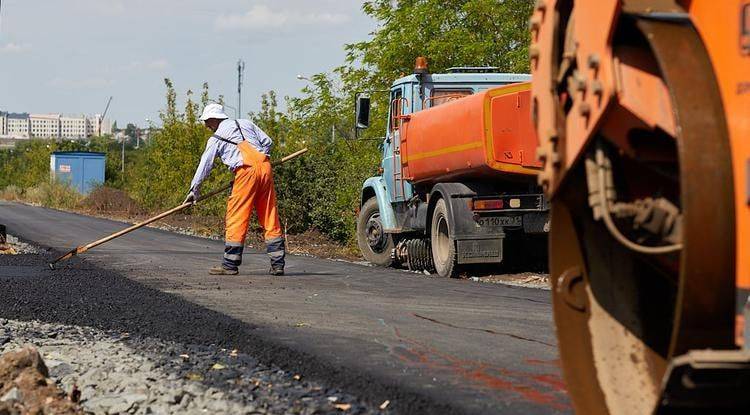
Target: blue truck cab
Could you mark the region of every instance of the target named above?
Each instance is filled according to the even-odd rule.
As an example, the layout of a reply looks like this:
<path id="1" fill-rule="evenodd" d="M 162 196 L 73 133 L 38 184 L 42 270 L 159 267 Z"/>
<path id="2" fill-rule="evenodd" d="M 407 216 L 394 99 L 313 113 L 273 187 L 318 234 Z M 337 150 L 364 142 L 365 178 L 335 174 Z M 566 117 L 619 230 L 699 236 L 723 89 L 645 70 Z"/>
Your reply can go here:
<path id="1" fill-rule="evenodd" d="M 503 227 L 499 225 L 493 235 L 475 235 L 473 220 L 475 215 L 461 206 L 461 200 L 457 201 L 458 206 L 452 206 L 456 195 L 469 194 L 486 196 L 503 192 L 491 183 L 439 183 L 428 189 L 415 185 L 402 176 L 398 125 L 401 117 L 468 95 L 499 86 L 530 81 L 531 75 L 496 73 L 494 68 L 476 68 L 472 67 L 452 68 L 445 73 L 431 74 L 419 65 L 419 60 L 414 74 L 397 79 L 388 91 L 390 102 L 388 121 L 382 145 L 381 175 L 368 178 L 363 184 L 357 230 L 358 244 L 366 260 L 377 265 L 387 266 L 404 264 L 411 268 L 435 271 L 444 276 L 456 276 L 462 264 L 502 262 L 502 240 L 506 237 Z M 447 259 L 451 265 L 435 263 L 434 246 L 436 242 L 431 234 L 430 225 L 435 206 L 430 204 L 430 196 L 436 192 L 449 200 L 447 209 L 451 215 L 448 225 L 451 230 Z M 368 128 L 369 124 L 369 94 L 363 93 L 356 96 L 356 121 L 358 129 Z M 535 211 L 541 212 L 545 222 L 547 207 L 540 190 L 530 185 L 528 193 L 536 199 Z M 462 244 L 457 236 L 472 243 Z M 461 245 L 466 255 L 461 256 Z"/>

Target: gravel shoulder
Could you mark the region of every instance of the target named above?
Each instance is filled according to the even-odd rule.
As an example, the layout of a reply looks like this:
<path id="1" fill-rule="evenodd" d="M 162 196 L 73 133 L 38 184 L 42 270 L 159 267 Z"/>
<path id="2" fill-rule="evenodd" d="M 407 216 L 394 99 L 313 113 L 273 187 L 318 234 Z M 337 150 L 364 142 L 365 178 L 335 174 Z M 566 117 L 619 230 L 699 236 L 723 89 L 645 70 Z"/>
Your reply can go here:
<path id="1" fill-rule="evenodd" d="M 234 414 L 319 414 L 335 412 L 357 414 L 388 413 L 387 404 L 383 403 L 384 411 L 366 404 L 352 395 L 304 378 L 300 375 L 263 364 L 253 357 L 237 350 L 230 350 L 211 345 L 189 345 L 121 332 L 100 330 L 89 327 L 0 319 L 0 353 L 6 353 L 30 345 L 36 347 L 44 358 L 50 376 L 68 396 L 79 394 L 81 407 L 87 412 L 95 414 L 127 413 L 134 414 L 200 414 L 211 413 Z"/>

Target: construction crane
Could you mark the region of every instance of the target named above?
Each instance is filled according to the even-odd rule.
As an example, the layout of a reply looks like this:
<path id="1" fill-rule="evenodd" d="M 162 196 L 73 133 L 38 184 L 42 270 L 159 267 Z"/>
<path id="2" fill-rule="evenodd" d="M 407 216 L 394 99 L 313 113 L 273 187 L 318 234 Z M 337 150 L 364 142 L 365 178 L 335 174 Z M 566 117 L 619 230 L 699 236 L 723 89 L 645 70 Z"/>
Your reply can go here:
<path id="1" fill-rule="evenodd" d="M 564 375 L 576 412 L 586 414 L 712 413 L 750 413 L 750 356 L 746 326 L 750 285 L 750 57 L 750 0 L 538 0 L 531 21 L 532 117 L 541 142 L 538 154 L 545 164 L 539 180 L 551 202 L 550 263 L 554 315 Z"/>
<path id="2" fill-rule="evenodd" d="M 102 125 L 107 113 L 113 98 L 111 95 L 108 100 L 104 111 L 102 115 L 101 114 L 101 119 L 98 124 L 98 136 L 101 136 Z"/>

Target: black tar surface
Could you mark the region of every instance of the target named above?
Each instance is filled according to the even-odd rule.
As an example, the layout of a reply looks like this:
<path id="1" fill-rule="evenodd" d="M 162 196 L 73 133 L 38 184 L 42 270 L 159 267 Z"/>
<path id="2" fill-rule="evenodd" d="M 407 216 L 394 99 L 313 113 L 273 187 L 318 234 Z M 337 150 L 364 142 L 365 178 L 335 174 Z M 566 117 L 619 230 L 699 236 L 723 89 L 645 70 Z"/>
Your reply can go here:
<path id="1" fill-rule="evenodd" d="M 353 391 L 376 407 L 386 399 L 391 400 L 390 411 L 402 413 L 455 413 L 455 408 L 436 404 L 423 397 L 392 385 L 384 385 L 363 374 L 325 364 L 315 357 L 264 340 L 252 333 L 257 327 L 193 304 L 175 295 L 164 293 L 123 277 L 114 272 L 100 269 L 76 257 L 52 272 L 45 266 L 57 253 L 49 251 L 43 255 L 0 256 L 0 267 L 12 267 L 16 272 L 0 273 L 2 292 L 0 299 L 0 316 L 7 319 L 28 320 L 83 326 L 128 333 L 132 337 L 152 337 L 174 342 L 197 345 L 213 345 L 229 349 L 237 349 L 264 362 L 270 362 L 287 370 L 303 373 L 307 376 L 346 387 L 345 392 Z M 226 386 L 221 378 L 210 385 L 219 388 Z M 329 390 L 333 395 L 339 391 Z"/>
<path id="2" fill-rule="evenodd" d="M 0 299 L 0 318 L 5 317 L 5 310 L 32 318 L 120 329 L 186 343 L 223 344 L 258 357 L 266 365 L 276 365 L 368 399 L 376 405 L 390 399 L 393 410 L 400 413 L 559 414 L 571 411 L 560 373 L 548 291 L 430 277 L 400 271 L 308 257 L 288 256 L 285 278 L 269 278 L 266 253 L 246 250 L 239 276 L 211 277 L 205 271 L 220 261 L 224 243 L 152 229 L 142 229 L 86 253 L 84 262 L 78 259 L 60 265 L 54 273 L 44 266 L 55 255 L 48 255 L 29 268 L 0 266 L 0 275 L 28 275 L 31 281 L 0 277 L 1 289 L 7 284 L 13 297 Z M 9 233 L 62 252 L 124 228 L 123 223 L 0 201 L 0 223 L 7 224 Z"/>

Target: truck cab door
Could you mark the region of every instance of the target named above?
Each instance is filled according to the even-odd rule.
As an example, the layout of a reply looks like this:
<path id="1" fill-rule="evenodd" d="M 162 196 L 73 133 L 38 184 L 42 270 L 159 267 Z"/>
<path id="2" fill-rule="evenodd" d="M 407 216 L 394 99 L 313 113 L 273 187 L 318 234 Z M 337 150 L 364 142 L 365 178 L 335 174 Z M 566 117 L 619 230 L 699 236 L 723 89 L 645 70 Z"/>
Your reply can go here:
<path id="1" fill-rule="evenodd" d="M 386 143 L 384 150 L 383 165 L 383 176 L 392 202 L 402 202 L 408 200 L 412 197 L 412 191 L 411 184 L 404 179 L 401 161 L 401 129 L 403 125 L 403 120 L 399 117 L 411 113 L 412 101 L 412 91 L 413 89 L 411 84 L 402 84 L 395 87 L 391 90 L 388 129 Z"/>

